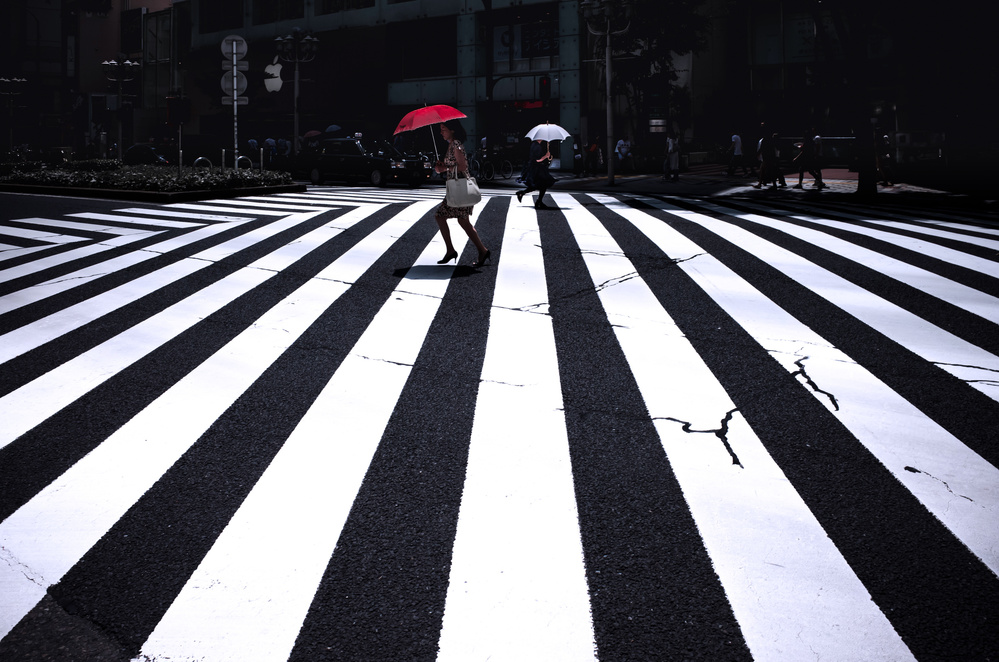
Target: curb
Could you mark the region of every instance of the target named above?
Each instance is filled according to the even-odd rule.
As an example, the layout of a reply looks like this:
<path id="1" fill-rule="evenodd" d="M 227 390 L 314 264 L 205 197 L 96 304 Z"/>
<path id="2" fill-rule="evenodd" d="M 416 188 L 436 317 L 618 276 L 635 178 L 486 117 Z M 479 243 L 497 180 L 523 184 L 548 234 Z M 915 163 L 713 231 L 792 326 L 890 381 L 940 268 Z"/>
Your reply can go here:
<path id="1" fill-rule="evenodd" d="M 277 193 L 306 192 L 307 186 L 303 184 L 295 184 L 276 186 L 254 187 L 224 189 L 168 192 L 116 189 L 105 189 L 74 187 L 57 187 L 20 184 L 0 184 L 0 192 L 47 195 L 58 195 L 72 197 L 97 198 L 143 202 L 163 203 L 187 202 L 223 198 L 234 198 L 252 195 L 263 195 Z"/>
<path id="2" fill-rule="evenodd" d="M 889 188 L 878 187 L 877 194 L 861 194 L 856 191 L 857 179 L 824 179 L 828 186 L 822 190 L 815 190 L 807 179 L 805 189 L 784 188 L 773 190 L 770 186 L 759 189 L 752 188 L 748 179 L 744 181 L 710 172 L 682 172 L 678 182 L 663 182 L 660 174 L 639 174 L 617 177 L 614 186 L 609 185 L 605 176 L 578 178 L 572 175 L 564 176 L 555 173 L 556 183 L 550 192 L 567 191 L 666 195 L 672 197 L 680 197 L 772 201 L 832 201 L 861 203 L 867 205 L 897 205 L 944 206 L 991 212 L 999 211 L 999 202 L 991 197 L 926 188 L 921 186 L 899 183 Z M 481 187 L 500 191 L 520 188 L 515 179 L 479 183 Z"/>

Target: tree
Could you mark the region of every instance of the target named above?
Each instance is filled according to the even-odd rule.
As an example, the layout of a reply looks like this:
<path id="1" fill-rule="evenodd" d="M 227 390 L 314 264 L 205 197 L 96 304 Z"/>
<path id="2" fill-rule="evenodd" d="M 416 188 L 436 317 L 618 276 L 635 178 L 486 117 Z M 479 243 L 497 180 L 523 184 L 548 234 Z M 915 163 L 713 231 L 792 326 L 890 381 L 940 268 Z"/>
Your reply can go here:
<path id="1" fill-rule="evenodd" d="M 614 51 L 614 78 L 612 82 L 612 93 L 627 98 L 631 121 L 649 115 L 649 106 L 653 104 L 668 108 L 670 120 L 678 122 L 682 126 L 687 122 L 679 101 L 689 97 L 689 91 L 678 86 L 673 57 L 694 52 L 704 47 L 710 20 L 704 12 L 705 0 L 671 0 L 667 5 L 660 0 L 631 0 L 620 5 L 630 5 L 630 22 L 625 33 L 612 36 Z M 596 38 L 593 43 L 598 63 L 605 47 L 603 38 Z"/>

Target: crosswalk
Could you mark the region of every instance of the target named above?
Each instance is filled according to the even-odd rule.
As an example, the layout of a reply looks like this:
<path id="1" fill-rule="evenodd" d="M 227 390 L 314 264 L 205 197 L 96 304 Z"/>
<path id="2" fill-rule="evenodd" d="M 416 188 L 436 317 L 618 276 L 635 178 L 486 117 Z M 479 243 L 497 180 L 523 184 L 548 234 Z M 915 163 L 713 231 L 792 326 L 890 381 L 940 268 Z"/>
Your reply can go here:
<path id="1" fill-rule="evenodd" d="M 551 212 L 487 190 L 472 219 L 494 258 L 476 269 L 470 244 L 456 266 L 435 263 L 445 250 L 432 216 L 441 190 L 334 188 L 291 194 L 89 211 L 0 222 L 0 659 L 165 660 L 883 660 L 992 659 L 999 645 L 999 225 L 989 213 L 788 201 L 691 200 L 649 195 L 555 192 Z"/>

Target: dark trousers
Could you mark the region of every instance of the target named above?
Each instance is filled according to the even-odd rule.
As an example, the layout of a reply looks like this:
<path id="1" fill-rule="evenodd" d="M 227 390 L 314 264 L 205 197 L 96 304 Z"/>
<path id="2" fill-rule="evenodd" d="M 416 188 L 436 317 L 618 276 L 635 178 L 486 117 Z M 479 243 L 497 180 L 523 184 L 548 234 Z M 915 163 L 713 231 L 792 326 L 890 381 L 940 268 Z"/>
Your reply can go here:
<path id="1" fill-rule="evenodd" d="M 534 191 L 538 191 L 539 193 L 534 207 L 538 207 L 544 203 L 542 201 L 545 194 L 548 189 L 548 186 L 535 187 L 534 185 L 528 185 L 528 187 L 519 192 L 520 198 L 527 194 Z"/>

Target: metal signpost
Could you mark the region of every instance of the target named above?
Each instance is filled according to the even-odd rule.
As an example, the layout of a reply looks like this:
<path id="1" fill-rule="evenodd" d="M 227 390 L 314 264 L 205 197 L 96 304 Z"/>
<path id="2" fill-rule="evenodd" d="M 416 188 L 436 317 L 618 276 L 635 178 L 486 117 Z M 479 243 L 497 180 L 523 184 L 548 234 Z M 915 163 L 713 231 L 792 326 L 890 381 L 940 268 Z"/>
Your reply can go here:
<path id="1" fill-rule="evenodd" d="M 222 91 L 227 95 L 221 99 L 223 104 L 232 103 L 233 112 L 234 168 L 238 166 L 239 151 L 238 146 L 238 106 L 248 104 L 248 97 L 241 96 L 247 89 L 247 80 L 242 71 L 248 70 L 248 62 L 243 60 L 248 50 L 246 42 L 241 36 L 231 35 L 225 38 L 220 46 L 223 55 L 232 59 L 222 61 L 222 68 L 227 72 L 222 76 L 221 83 Z M 223 161 L 222 165 L 223 169 L 225 165 Z"/>

